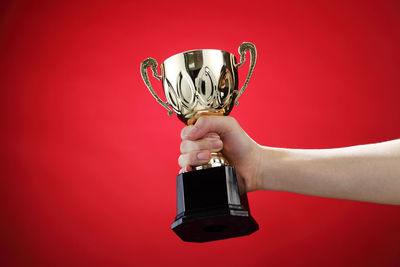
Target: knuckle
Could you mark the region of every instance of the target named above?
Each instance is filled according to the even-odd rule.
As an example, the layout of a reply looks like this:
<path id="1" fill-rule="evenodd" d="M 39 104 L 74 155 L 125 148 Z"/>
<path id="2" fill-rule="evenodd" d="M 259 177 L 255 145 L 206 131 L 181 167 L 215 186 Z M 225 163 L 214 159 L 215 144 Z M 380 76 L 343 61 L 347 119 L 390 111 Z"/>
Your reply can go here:
<path id="1" fill-rule="evenodd" d="M 187 131 L 187 130 L 186 126 L 185 128 L 183 128 L 181 132 L 181 136 L 180 136 L 182 140 L 185 138 L 185 135 Z"/>
<path id="2" fill-rule="evenodd" d="M 178 162 L 179 166 L 184 167 L 184 164 L 183 166 L 184 162 L 184 156 L 182 153 L 178 158 Z"/>
<path id="3" fill-rule="evenodd" d="M 198 125 L 202 124 L 205 118 L 204 116 L 200 116 L 197 120 L 195 124 Z"/>
<path id="4" fill-rule="evenodd" d="M 185 126 L 181 131 L 181 136 L 180 134 L 181 138 L 181 139 L 185 139 L 185 138 L 187 134 L 190 129 L 190 126 Z"/>
<path id="5" fill-rule="evenodd" d="M 182 128 L 182 129 L 180 133 L 181 139 L 183 139 L 184 133 L 186 127 Z"/>
<path id="6" fill-rule="evenodd" d="M 200 128 L 204 127 L 204 126 L 207 122 L 207 120 L 209 116 L 202 116 L 198 118 L 195 124 L 195 127 Z"/>
<path id="7" fill-rule="evenodd" d="M 183 153 L 184 153 L 185 147 L 185 141 L 182 141 L 180 144 L 180 152 Z"/>
<path id="8" fill-rule="evenodd" d="M 182 154 L 179 156 L 178 161 L 179 166 L 183 168 L 187 166 L 194 165 L 197 163 L 197 152 L 195 151 L 193 151 L 188 153 Z"/>

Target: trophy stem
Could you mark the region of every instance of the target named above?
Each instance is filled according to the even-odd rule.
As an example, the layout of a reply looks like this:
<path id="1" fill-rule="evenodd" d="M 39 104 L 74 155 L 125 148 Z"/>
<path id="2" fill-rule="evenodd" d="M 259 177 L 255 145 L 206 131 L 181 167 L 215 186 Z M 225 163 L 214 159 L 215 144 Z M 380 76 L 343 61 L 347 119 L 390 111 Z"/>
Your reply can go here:
<path id="1" fill-rule="evenodd" d="M 223 153 L 217 152 L 212 152 L 210 161 L 205 165 L 202 165 L 195 167 L 195 170 L 201 170 L 209 168 L 225 166 L 229 166 L 229 163 L 222 154 Z"/>

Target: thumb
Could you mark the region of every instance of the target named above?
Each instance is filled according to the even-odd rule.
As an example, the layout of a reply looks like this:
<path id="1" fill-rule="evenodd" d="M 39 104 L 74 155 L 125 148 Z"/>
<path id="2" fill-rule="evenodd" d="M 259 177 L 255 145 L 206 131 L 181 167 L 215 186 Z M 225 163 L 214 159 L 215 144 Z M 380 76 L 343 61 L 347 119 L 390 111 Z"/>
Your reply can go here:
<path id="1" fill-rule="evenodd" d="M 182 130 L 181 135 L 181 139 L 191 140 L 195 140 L 199 139 L 203 137 L 208 133 L 213 132 L 218 134 L 222 138 L 228 134 L 232 130 L 234 126 L 233 120 L 235 120 L 234 118 L 226 116 L 216 116 L 211 115 L 207 116 L 203 116 L 198 119 L 194 125 L 186 127 Z"/>

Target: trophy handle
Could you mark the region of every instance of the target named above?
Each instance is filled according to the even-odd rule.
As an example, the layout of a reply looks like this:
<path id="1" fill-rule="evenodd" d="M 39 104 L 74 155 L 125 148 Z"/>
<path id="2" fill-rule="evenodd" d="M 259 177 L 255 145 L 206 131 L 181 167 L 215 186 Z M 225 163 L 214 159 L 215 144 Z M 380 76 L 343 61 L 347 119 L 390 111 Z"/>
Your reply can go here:
<path id="1" fill-rule="evenodd" d="M 236 65 L 238 68 L 242 66 L 245 62 L 246 61 L 245 54 L 246 56 L 246 51 L 250 51 L 250 57 L 251 55 L 250 62 L 249 70 L 247 76 L 247 77 L 241 89 L 238 93 L 235 99 L 235 103 L 236 107 L 239 103 L 238 100 L 239 98 L 246 88 L 251 77 L 255 66 L 257 56 L 257 52 L 254 44 L 248 42 L 244 42 L 239 46 L 238 51 L 240 55 L 240 63 Z"/>
<path id="2" fill-rule="evenodd" d="M 164 102 L 159 97 L 154 90 L 149 80 L 147 70 L 150 65 L 152 71 L 153 77 L 161 81 L 162 77 L 158 75 L 157 68 L 158 64 L 156 60 L 152 58 L 147 58 L 142 62 L 140 67 L 141 69 L 141 75 L 146 85 L 150 91 L 151 93 L 157 101 L 159 103 L 165 108 L 168 110 L 168 116 L 172 116 L 173 112 L 171 108 L 167 105 L 169 105 L 168 101 Z"/>

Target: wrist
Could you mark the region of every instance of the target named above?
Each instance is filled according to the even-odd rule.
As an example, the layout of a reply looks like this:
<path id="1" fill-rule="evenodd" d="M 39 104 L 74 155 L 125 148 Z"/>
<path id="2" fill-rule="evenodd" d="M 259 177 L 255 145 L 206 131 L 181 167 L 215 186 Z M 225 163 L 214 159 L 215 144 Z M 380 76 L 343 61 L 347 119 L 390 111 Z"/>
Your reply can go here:
<path id="1" fill-rule="evenodd" d="M 258 177 L 258 190 L 264 190 L 285 191 L 284 184 L 285 177 L 288 175 L 288 171 L 290 167 L 287 160 L 290 156 L 290 149 L 278 148 L 261 146 L 261 150 L 260 157 L 258 164 L 260 171 Z"/>

